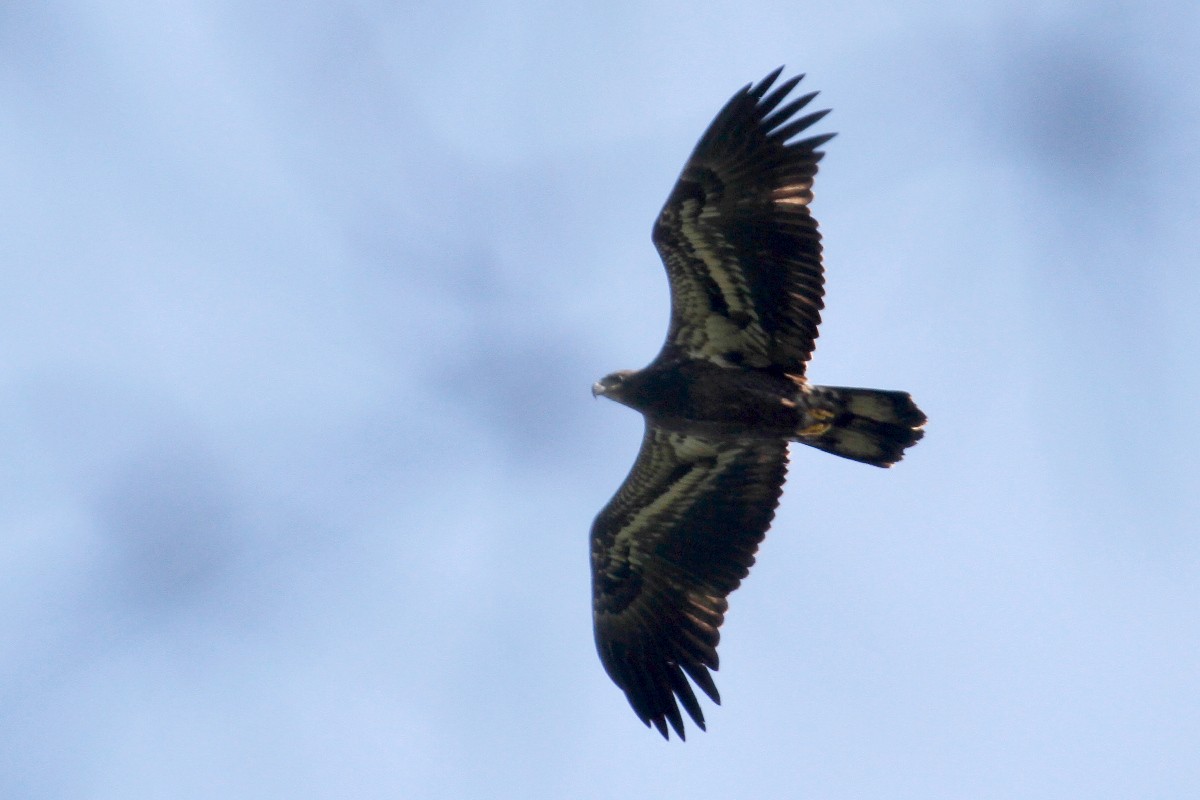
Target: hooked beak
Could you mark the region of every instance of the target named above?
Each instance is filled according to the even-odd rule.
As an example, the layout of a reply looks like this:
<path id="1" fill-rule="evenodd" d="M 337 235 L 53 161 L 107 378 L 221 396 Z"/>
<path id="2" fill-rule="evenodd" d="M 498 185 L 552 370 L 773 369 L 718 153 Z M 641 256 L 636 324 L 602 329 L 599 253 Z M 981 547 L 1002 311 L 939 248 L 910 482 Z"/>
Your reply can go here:
<path id="1" fill-rule="evenodd" d="M 593 398 L 597 398 L 605 393 L 604 388 L 600 382 L 595 382 L 592 387 L 591 391 Z"/>

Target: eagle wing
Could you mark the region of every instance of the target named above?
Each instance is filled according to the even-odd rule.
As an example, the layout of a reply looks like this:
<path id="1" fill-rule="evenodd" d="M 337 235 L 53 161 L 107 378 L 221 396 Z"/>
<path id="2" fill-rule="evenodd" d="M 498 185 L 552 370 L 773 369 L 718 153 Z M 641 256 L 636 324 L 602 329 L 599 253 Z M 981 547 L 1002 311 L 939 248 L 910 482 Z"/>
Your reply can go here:
<path id="1" fill-rule="evenodd" d="M 823 276 L 820 236 L 808 208 L 814 176 L 823 153 L 816 149 L 833 137 L 833 133 L 791 142 L 791 138 L 828 114 L 827 110 L 791 119 L 817 95 L 816 91 L 779 106 L 803 76 L 792 77 L 767 94 L 783 67 L 753 86 L 748 85 L 730 99 L 700 139 L 656 221 L 652 237 L 668 272 L 672 304 L 671 324 L 661 358 L 682 354 L 728 366 L 776 367 L 800 376 L 813 350 L 823 305 Z"/>
<path id="2" fill-rule="evenodd" d="M 720 698 L 709 671 L 718 669 L 717 647 L 728 596 L 745 578 L 773 517 L 787 469 L 787 443 L 780 441 L 718 441 L 662 430 L 648 421 L 643 443 L 632 470 L 612 500 L 601 510 L 592 527 L 593 608 L 596 645 L 606 672 L 623 691 L 638 717 L 668 739 L 667 721 L 684 739 L 680 702 L 701 729 L 705 727 L 703 714 L 685 674 L 717 704 Z"/>

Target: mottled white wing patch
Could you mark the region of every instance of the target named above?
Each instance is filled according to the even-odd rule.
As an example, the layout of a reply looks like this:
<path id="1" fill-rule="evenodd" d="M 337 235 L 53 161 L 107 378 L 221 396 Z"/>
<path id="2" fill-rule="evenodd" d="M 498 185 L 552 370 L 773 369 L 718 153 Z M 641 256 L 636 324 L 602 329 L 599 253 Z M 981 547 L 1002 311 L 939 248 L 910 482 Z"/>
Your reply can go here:
<path id="1" fill-rule="evenodd" d="M 742 366 L 765 367 L 771 363 L 768 353 L 769 336 L 756 321 L 757 317 L 753 295 L 742 270 L 737 268 L 737 253 L 727 241 L 715 233 L 719 230 L 719 214 L 716 203 L 689 199 L 683 203 L 678 218 L 683 239 L 690 245 L 689 254 L 704 266 L 700 272 L 694 264 L 675 274 L 704 274 L 712 284 L 708 287 L 694 286 L 683 301 L 692 319 L 700 319 L 702 323 L 677 327 L 672 342 L 694 358 L 707 360 L 724 367 Z M 719 291 L 723 308 L 717 311 L 708 295 L 714 290 Z"/>
<path id="2" fill-rule="evenodd" d="M 627 518 L 615 537 L 614 549 L 627 555 L 630 562 L 639 566 L 644 565 L 648 555 L 643 549 L 655 541 L 656 537 L 646 535 L 647 531 L 663 530 L 684 509 L 691 507 L 697 497 L 709 491 L 730 463 L 740 455 L 740 451 L 733 449 L 719 450 L 706 440 L 677 433 L 658 433 L 661 441 L 672 455 L 674 480 L 661 488 L 661 492 Z"/>

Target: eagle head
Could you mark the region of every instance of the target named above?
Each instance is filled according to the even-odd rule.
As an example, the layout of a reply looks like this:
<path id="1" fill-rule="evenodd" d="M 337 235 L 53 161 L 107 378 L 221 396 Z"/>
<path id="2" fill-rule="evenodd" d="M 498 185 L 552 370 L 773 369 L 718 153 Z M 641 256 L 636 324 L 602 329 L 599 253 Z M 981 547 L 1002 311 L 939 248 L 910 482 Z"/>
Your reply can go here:
<path id="1" fill-rule="evenodd" d="M 627 379 L 634 374 L 634 370 L 622 370 L 607 375 L 592 385 L 592 391 L 593 397 L 605 396 L 618 402 L 623 402 L 622 390 Z"/>

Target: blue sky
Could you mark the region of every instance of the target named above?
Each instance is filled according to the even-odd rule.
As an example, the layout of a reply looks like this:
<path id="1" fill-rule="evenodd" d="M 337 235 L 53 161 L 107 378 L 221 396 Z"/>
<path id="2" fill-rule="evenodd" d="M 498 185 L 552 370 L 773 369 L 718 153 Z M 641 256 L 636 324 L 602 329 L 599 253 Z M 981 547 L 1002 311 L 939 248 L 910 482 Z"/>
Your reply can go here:
<path id="1" fill-rule="evenodd" d="M 610 4 L 586 12 L 552 3 L 35 3 L 15 0 L 0 12 L 0 442 L 0 796 L 17 798 L 766 797 L 1077 798 L 1180 797 L 1200 793 L 1200 504 L 1197 478 L 1200 311 L 1196 204 L 1200 14 L 1192 3 Z M 826 237 L 828 308 L 810 375 L 816 382 L 909 389 L 930 417 L 927 437 L 899 467 L 885 472 L 798 449 L 778 517 L 749 580 L 731 599 L 709 728 L 680 745 L 642 728 L 598 663 L 590 637 L 588 525 L 631 465 L 642 431 L 637 414 L 588 396 L 598 375 L 650 361 L 666 330 L 666 281 L 649 240 L 650 225 L 694 141 L 729 94 L 783 63 L 835 113 L 813 207 Z"/>

